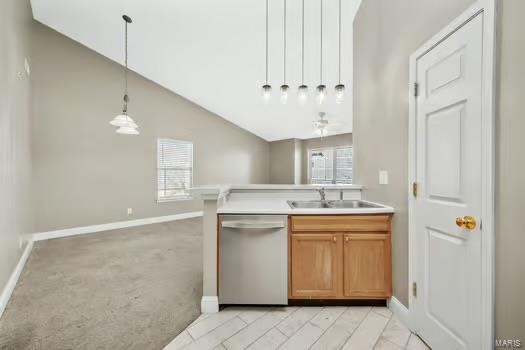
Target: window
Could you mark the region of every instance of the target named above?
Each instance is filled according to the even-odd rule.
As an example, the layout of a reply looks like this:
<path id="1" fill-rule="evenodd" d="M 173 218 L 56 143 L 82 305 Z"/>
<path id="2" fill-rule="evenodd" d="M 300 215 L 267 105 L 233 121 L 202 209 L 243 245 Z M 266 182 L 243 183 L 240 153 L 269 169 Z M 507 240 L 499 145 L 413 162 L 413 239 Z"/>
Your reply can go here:
<path id="1" fill-rule="evenodd" d="M 310 183 L 315 184 L 352 184 L 352 147 L 337 147 L 335 148 L 331 148 L 315 149 L 309 150 L 309 157 L 310 167 L 309 169 Z"/>
<path id="2" fill-rule="evenodd" d="M 186 199 L 192 198 L 188 190 L 192 187 L 193 167 L 193 145 L 191 142 L 168 139 L 158 139 L 157 155 L 158 163 L 157 171 L 158 175 L 157 187 L 158 189 L 158 201 L 168 201 Z"/>

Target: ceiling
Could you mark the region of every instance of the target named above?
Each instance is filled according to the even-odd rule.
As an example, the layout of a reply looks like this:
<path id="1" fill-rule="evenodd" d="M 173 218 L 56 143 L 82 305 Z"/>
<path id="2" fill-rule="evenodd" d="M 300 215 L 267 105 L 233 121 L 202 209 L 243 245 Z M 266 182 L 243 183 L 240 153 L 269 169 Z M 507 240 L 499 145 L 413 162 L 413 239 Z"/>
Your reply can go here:
<path id="1" fill-rule="evenodd" d="M 134 21 L 129 28 L 129 65 L 132 70 L 237 125 L 269 141 L 291 138 L 308 138 L 317 136 L 313 124 L 319 111 L 327 112 L 329 123 L 328 135 L 352 132 L 352 103 L 350 93 L 352 78 L 352 21 L 361 0 L 342 0 L 342 81 L 348 87 L 344 104 L 337 105 L 334 101 L 333 86 L 337 84 L 338 64 L 338 0 L 324 0 L 324 36 L 323 73 L 329 93 L 328 101 L 320 107 L 311 94 L 307 105 L 300 106 L 296 97 L 297 87 L 301 82 L 301 0 L 288 0 L 287 11 L 287 82 L 292 91 L 287 106 L 279 102 L 279 88 L 283 80 L 283 0 L 270 0 L 269 79 L 273 92 L 271 101 L 267 104 L 262 101 L 260 92 L 265 76 L 265 0 L 147 0 L 31 0 L 34 18 L 46 25 L 119 63 L 123 64 L 123 21 L 120 16 L 126 12 Z M 320 0 L 305 0 L 305 82 L 312 92 L 319 83 L 320 49 Z M 129 93 L 133 95 L 133 85 Z"/>

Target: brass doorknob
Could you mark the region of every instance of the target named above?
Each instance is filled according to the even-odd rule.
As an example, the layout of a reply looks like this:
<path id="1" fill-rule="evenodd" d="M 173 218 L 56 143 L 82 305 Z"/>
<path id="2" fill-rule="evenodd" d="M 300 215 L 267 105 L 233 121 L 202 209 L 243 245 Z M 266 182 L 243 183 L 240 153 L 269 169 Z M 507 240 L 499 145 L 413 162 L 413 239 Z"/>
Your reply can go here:
<path id="1" fill-rule="evenodd" d="M 475 228 L 477 224 L 475 218 L 471 216 L 464 216 L 463 218 L 459 217 L 456 218 L 456 225 L 462 228 L 465 228 L 471 230 Z"/>

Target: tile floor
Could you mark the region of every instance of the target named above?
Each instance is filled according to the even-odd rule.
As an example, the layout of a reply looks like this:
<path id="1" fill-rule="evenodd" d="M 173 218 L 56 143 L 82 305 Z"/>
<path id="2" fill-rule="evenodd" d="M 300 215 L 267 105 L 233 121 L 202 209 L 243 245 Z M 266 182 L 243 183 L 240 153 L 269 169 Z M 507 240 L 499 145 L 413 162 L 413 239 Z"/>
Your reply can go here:
<path id="1" fill-rule="evenodd" d="M 329 349 L 384 350 L 425 350 L 430 349 L 385 307 L 229 307 L 216 314 L 202 315 L 166 346 L 164 350 L 182 349 L 187 350 L 202 350 L 209 349 L 216 350 L 259 349 L 263 350 L 280 349 L 300 350 L 305 349 L 325 350 Z"/>

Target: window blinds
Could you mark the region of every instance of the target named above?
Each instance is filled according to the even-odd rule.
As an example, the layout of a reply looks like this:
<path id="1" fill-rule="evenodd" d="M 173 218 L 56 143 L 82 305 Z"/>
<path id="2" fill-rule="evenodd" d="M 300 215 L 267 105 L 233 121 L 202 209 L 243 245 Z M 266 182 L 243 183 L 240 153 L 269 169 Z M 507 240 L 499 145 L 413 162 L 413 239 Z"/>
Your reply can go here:
<path id="1" fill-rule="evenodd" d="M 346 147 L 342 148 L 335 148 L 335 184 L 351 184 L 352 182 L 353 156 L 352 147 Z"/>
<path id="2" fill-rule="evenodd" d="M 158 165 L 157 169 L 158 175 L 157 185 L 158 191 L 158 201 L 165 201 L 191 198 L 189 190 L 192 186 L 193 166 L 193 145 L 191 142 L 168 139 L 158 139 L 158 146 L 157 150 L 158 156 Z"/>
<path id="3" fill-rule="evenodd" d="M 312 150 L 310 152 L 310 182 L 313 184 L 352 184 L 352 147 L 339 147 L 337 148 L 328 148 Z"/>

